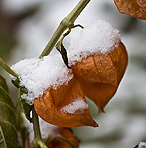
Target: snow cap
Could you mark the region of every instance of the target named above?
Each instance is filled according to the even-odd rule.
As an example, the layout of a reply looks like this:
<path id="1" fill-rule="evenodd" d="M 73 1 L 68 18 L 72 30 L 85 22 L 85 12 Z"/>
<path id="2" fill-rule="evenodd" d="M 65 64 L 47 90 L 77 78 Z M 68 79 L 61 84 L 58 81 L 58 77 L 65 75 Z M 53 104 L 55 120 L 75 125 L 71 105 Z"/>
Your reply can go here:
<path id="1" fill-rule="evenodd" d="M 72 71 L 68 69 L 64 63 L 60 54 L 55 54 L 57 55 L 50 56 L 46 56 L 41 59 L 37 58 L 34 58 L 22 60 L 17 63 L 11 67 L 19 76 L 20 84 L 20 86 L 24 87 L 28 89 L 28 94 L 24 94 L 20 97 L 22 97 L 22 99 L 26 99 L 26 102 L 31 105 L 33 104 L 35 98 L 37 98 L 41 97 L 46 90 L 51 86 L 55 89 L 57 89 L 57 86 L 65 84 L 67 85 L 70 80 L 72 79 L 73 75 L 74 74 L 68 74 Z M 15 77 L 11 76 L 14 81 L 15 79 Z"/>
<path id="2" fill-rule="evenodd" d="M 17 63 L 11 67 L 19 76 L 20 84 L 20 86 L 24 87 L 28 89 L 28 94 L 25 94 L 21 95 L 22 99 L 26 99 L 26 102 L 31 105 L 33 104 L 35 98 L 37 98 L 41 97 L 46 90 L 51 86 L 55 89 L 57 89 L 57 86 L 65 84 L 67 85 L 68 83 L 73 77 L 72 71 L 68 69 L 64 63 L 60 54 L 56 54 L 51 56 L 46 56 L 41 59 L 37 58 L 39 57 L 28 59 L 22 60 Z M 86 58 L 91 55 L 103 53 L 101 54 L 107 54 L 113 51 L 118 46 L 121 39 L 121 37 L 118 30 L 117 29 L 113 29 L 111 25 L 107 22 L 102 20 L 97 20 L 95 21 L 86 22 L 83 29 L 79 27 L 72 29 L 72 31 L 69 36 L 70 40 L 69 44 L 68 53 L 69 65 L 72 65 L 82 60 L 82 58 Z M 72 108 L 76 102 L 72 102 L 74 103 L 69 106 L 66 107 Z M 65 108 L 61 110 L 65 112 L 66 112 L 66 108 Z M 12 76 L 11 76 L 14 81 L 16 78 Z M 70 113 L 74 112 L 73 109 Z"/>
<path id="3" fill-rule="evenodd" d="M 113 28 L 109 23 L 103 20 L 96 20 L 88 22 L 87 21 L 84 25 L 83 23 L 83 29 L 79 27 L 72 29 L 72 31 L 69 36 L 69 44 L 68 53 L 69 61 L 70 65 L 74 65 L 77 62 L 79 62 L 83 59 L 81 58 L 86 58 L 91 55 L 98 54 L 107 54 L 114 51 L 113 50 L 118 46 L 121 39 L 121 35 L 120 35 L 118 30 Z"/>

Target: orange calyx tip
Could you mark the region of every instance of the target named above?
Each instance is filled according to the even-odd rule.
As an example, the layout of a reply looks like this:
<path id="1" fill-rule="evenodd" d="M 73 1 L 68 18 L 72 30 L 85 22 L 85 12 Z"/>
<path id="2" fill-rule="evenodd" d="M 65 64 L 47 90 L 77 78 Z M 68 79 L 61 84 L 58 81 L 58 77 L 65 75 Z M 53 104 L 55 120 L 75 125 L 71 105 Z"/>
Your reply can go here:
<path id="1" fill-rule="evenodd" d="M 93 127 L 99 127 L 99 126 L 96 122 Z"/>

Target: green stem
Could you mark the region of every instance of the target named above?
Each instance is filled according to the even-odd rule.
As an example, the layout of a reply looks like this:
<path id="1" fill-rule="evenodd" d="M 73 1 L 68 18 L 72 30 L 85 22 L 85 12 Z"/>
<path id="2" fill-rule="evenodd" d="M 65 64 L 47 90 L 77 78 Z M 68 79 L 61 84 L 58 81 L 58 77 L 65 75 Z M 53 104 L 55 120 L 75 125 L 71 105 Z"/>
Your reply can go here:
<path id="1" fill-rule="evenodd" d="M 33 123 L 34 135 L 33 148 L 39 148 L 39 146 L 42 148 L 47 148 L 47 147 L 41 137 L 40 129 L 39 125 L 39 121 L 38 116 L 35 111 L 34 107 L 33 106 L 32 113 Z"/>
<path id="2" fill-rule="evenodd" d="M 79 16 L 82 11 L 90 1 L 91 0 L 80 0 L 78 4 L 75 7 L 61 22 L 57 29 L 48 43 L 42 53 L 39 58 L 43 58 L 41 57 L 48 55 L 52 50 L 55 45 L 63 33 L 67 28 L 71 28 L 73 26 L 74 22 L 78 16 Z"/>
<path id="3" fill-rule="evenodd" d="M 0 57 L 0 64 L 9 74 L 13 75 L 13 76 L 18 78 L 18 75 L 5 63 Z"/>
<path id="4" fill-rule="evenodd" d="M 67 139 L 63 137 L 55 136 L 57 137 L 53 137 L 46 139 L 46 142 L 44 143 L 48 143 L 54 140 L 59 139 L 66 141 L 66 142 L 72 146 L 72 148 L 76 148 L 74 144 Z"/>
<path id="5" fill-rule="evenodd" d="M 74 23 L 74 22 L 80 14 L 82 11 L 91 0 L 80 0 L 79 2 L 75 7 L 68 15 L 66 18 L 69 22 Z"/>
<path id="6" fill-rule="evenodd" d="M 38 141 L 38 145 L 42 148 L 48 148 L 44 142 L 45 141 L 40 140 L 42 141 Z M 35 147 L 34 146 L 34 148 L 35 148 Z"/>

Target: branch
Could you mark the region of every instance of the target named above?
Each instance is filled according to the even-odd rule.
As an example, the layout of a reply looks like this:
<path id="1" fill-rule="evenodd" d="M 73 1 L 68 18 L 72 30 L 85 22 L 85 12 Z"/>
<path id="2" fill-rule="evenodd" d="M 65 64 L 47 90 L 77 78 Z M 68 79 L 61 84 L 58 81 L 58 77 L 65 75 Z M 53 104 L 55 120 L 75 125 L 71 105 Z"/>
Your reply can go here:
<path id="1" fill-rule="evenodd" d="M 67 28 L 72 28 L 74 26 L 74 22 L 80 14 L 82 11 L 90 1 L 91 0 L 80 0 L 78 4 L 75 7 L 61 22 L 57 29 L 48 43 L 42 53 L 39 58 L 43 58 L 41 57 L 48 55 L 52 50 L 55 45 L 63 33 Z"/>
<path id="2" fill-rule="evenodd" d="M 0 65 L 10 74 L 17 78 L 18 78 L 18 75 L 5 63 L 0 57 Z"/>

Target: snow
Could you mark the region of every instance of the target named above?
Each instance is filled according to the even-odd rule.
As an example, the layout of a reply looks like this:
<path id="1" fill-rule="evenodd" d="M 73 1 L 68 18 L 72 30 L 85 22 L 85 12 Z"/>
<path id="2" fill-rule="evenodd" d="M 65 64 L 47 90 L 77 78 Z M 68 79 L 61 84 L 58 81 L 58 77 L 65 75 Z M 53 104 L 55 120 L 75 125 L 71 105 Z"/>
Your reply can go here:
<path id="1" fill-rule="evenodd" d="M 70 39 L 69 44 L 68 52 L 69 60 L 71 65 L 81 61 L 82 59 L 87 57 L 90 55 L 98 54 L 102 53 L 103 54 L 107 54 L 111 52 L 118 46 L 121 39 L 121 35 L 120 35 L 118 30 L 113 28 L 109 23 L 103 20 L 95 20 L 91 21 L 85 22 L 85 26 L 83 23 L 83 29 L 80 27 L 73 29 L 69 36 Z"/>
<path id="2" fill-rule="evenodd" d="M 68 105 L 67 105 L 60 109 L 61 112 L 64 113 L 74 114 L 76 111 L 81 111 L 82 112 L 86 109 L 88 108 L 88 104 L 81 98 L 76 99 L 74 102 L 73 102 Z"/>
<path id="3" fill-rule="evenodd" d="M 144 142 L 140 142 L 139 147 L 137 148 L 141 148 L 146 147 L 146 143 Z"/>
<path id="4" fill-rule="evenodd" d="M 87 127 L 74 128 L 74 132 L 82 142 L 80 144 L 80 148 L 97 148 L 95 147 L 105 148 L 109 147 L 116 148 L 121 148 L 125 147 L 127 148 L 131 148 L 136 145 L 146 137 L 146 133 L 141 131 L 146 129 L 145 107 L 146 99 L 145 100 L 146 92 L 146 88 L 145 81 L 146 79 L 144 61 L 146 60 L 140 61 L 145 58 L 146 53 L 145 46 L 146 48 L 145 35 L 145 21 L 143 20 L 136 19 L 136 27 L 133 23 L 129 27 L 129 22 L 131 21 L 131 17 L 119 13 L 113 1 L 105 0 L 96 0 L 90 2 L 75 22 L 75 24 L 80 24 L 86 27 L 82 22 L 86 20 L 103 19 L 110 22 L 114 27 L 119 29 L 122 34 L 122 39 L 127 48 L 129 57 L 129 62 L 127 70 L 123 80 L 115 96 L 105 108 L 106 114 L 97 115 L 97 107 L 93 104 L 89 106 L 92 112 L 91 112 L 94 116 L 100 125 L 100 127 L 96 129 L 95 128 Z M 17 31 L 17 41 L 19 42 L 11 52 L 11 56 L 8 65 L 10 65 L 17 62 L 18 60 L 30 57 L 38 56 L 42 51 L 56 29 L 61 20 L 69 13 L 79 0 L 62 0 L 64 1 L 56 0 L 52 1 L 43 1 L 37 16 L 28 18 L 23 21 L 20 25 Z M 13 12 L 9 9 L 14 6 L 15 8 L 12 10 L 18 11 L 15 9 L 20 7 L 15 0 L 4 0 L 3 3 L 7 3 L 8 7 L 8 11 Z M 141 128 L 134 136 L 128 135 L 130 126 L 132 124 L 133 130 Z M 112 135 L 117 135 L 122 132 L 126 133 L 120 138 L 114 138 L 110 139 Z M 140 121 L 138 125 L 133 126 L 133 124 L 136 120 Z M 26 3 L 30 3 L 33 1 L 23 0 Z M 10 91 L 14 88 L 10 83 Z M 25 10 L 29 9 L 23 4 Z M 127 25 L 129 30 L 125 32 Z M 143 115 L 141 119 L 137 118 L 141 115 Z M 14 98 L 18 97 L 16 92 Z M 75 28 L 71 33 L 75 30 L 81 28 Z M 126 141 L 128 143 L 125 143 L 125 139 L 130 139 Z M 53 53 L 57 52 L 53 49 Z M 131 113 L 131 109 L 135 111 Z M 40 0 L 35 0 L 34 3 Z M 130 132 L 132 130 L 130 127 Z M 135 118 L 135 121 L 132 119 Z M 134 27 L 134 29 L 130 29 Z M 5 77 L 7 76 L 5 73 Z"/>
<path id="5" fill-rule="evenodd" d="M 56 54 L 52 56 L 47 56 L 41 59 L 37 58 L 33 58 L 22 60 L 17 63 L 11 67 L 19 76 L 20 82 L 20 86 L 26 86 L 24 87 L 28 89 L 28 94 L 24 94 L 20 97 L 22 97 L 22 99 L 26 99 L 26 102 L 29 104 L 33 104 L 34 98 L 37 98 L 43 95 L 43 94 L 51 85 L 54 89 L 58 88 L 56 87 L 63 84 L 67 85 L 70 80 L 71 80 L 73 76 L 72 74 L 68 74 L 72 71 L 67 68 L 62 59 L 60 54 Z M 12 78 L 15 80 L 15 79 L 13 76 Z"/>
<path id="6" fill-rule="evenodd" d="M 11 67 L 19 76 L 20 82 L 20 86 L 24 87 L 28 89 L 28 94 L 25 94 L 21 95 L 22 99 L 26 99 L 27 104 L 33 104 L 34 98 L 38 98 L 42 96 L 45 91 L 52 85 L 54 89 L 58 88 L 56 87 L 65 83 L 67 85 L 70 80 L 72 79 L 73 75 L 74 74 L 68 75 L 71 70 L 68 70 L 59 54 L 56 54 L 51 56 L 47 56 L 41 59 L 37 58 L 33 58 L 22 60 Z M 90 55 L 102 53 L 102 54 L 106 54 L 113 51 L 118 45 L 120 41 L 121 37 L 118 30 L 112 28 L 112 27 L 108 22 L 101 20 L 96 20 L 94 21 L 86 22 L 84 28 L 84 29 L 79 28 L 74 30 L 71 34 L 70 39 L 70 45 L 68 50 L 69 60 L 72 64 L 76 61 L 81 61 L 82 58 L 85 58 Z M 82 108 L 82 104 L 77 104 L 82 100 L 79 100 L 79 102 L 74 102 L 68 106 L 62 109 L 64 110 L 62 111 L 67 112 L 71 114 L 75 112 L 75 110 L 82 109 Z M 84 105 L 83 107 L 87 108 L 87 105 Z M 73 109 L 75 105 L 77 108 Z M 67 109 L 70 108 L 70 111 Z"/>

